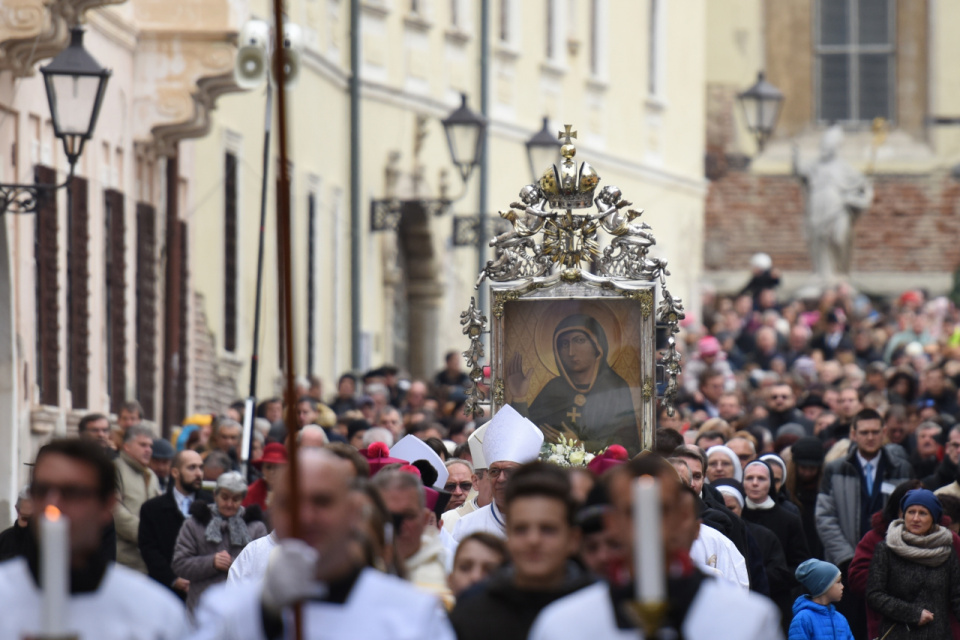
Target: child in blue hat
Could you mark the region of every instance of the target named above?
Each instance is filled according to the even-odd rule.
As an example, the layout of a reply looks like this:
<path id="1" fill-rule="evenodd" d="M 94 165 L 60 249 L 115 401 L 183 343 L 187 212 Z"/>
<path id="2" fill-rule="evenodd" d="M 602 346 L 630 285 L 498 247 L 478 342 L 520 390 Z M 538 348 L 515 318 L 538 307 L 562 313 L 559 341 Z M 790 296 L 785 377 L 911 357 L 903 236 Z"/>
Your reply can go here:
<path id="1" fill-rule="evenodd" d="M 809 593 L 798 597 L 793 606 L 794 616 L 790 626 L 788 640 L 853 640 L 853 636 L 847 621 L 832 604 L 841 600 L 843 593 L 840 571 L 835 565 L 815 559 L 810 559 L 800 564 L 795 573 L 796 578 Z"/>

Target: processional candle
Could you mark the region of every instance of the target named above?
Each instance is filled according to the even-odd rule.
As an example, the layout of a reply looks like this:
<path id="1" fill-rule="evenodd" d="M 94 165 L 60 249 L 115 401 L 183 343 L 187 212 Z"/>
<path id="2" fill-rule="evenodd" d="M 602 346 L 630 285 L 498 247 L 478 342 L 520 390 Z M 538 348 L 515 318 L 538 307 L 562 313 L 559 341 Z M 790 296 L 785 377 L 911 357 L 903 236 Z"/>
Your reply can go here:
<path id="1" fill-rule="evenodd" d="M 643 476 L 636 481 L 633 487 L 634 581 L 636 601 L 640 603 L 660 603 L 666 600 L 664 555 L 661 524 L 662 519 L 660 485 L 658 480 L 649 476 Z"/>
<path id="2" fill-rule="evenodd" d="M 41 628 L 44 636 L 62 636 L 66 630 L 65 620 L 68 603 L 69 577 L 69 521 L 54 505 L 48 505 L 40 521 L 41 552 L 40 562 L 42 598 L 41 613 Z"/>

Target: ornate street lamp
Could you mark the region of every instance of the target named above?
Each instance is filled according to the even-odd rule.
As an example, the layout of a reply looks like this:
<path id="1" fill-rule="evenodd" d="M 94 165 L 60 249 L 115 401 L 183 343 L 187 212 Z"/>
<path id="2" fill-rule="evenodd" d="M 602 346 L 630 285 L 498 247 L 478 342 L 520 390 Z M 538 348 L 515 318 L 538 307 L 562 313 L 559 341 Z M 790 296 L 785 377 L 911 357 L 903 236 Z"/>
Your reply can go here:
<path id="1" fill-rule="evenodd" d="M 460 172 L 462 180 L 466 183 L 470 175 L 480 161 L 487 124 L 485 119 L 468 108 L 466 94 L 462 93 L 460 106 L 442 121 L 446 134 L 452 160 Z"/>
<path id="2" fill-rule="evenodd" d="M 767 140 L 772 134 L 781 110 L 784 97 L 783 93 L 776 87 L 765 80 L 765 74 L 761 70 L 758 74 L 757 82 L 748 89 L 737 96 L 745 117 L 747 127 L 756 138 L 759 150 L 762 151 Z"/>
<path id="3" fill-rule="evenodd" d="M 557 163 L 561 146 L 559 138 L 552 133 L 548 123 L 548 118 L 544 116 L 541 130 L 534 134 L 525 144 L 531 173 L 532 181 L 535 182 L 540 178 L 543 171 Z"/>
<path id="4" fill-rule="evenodd" d="M 0 184 L 0 213 L 35 213 L 39 191 L 53 191 L 67 185 L 72 179 L 76 163 L 82 153 L 84 145 L 91 137 L 95 128 L 111 71 L 100 66 L 83 46 L 83 28 L 72 27 L 70 45 L 47 66 L 41 67 L 48 99 L 55 136 L 62 140 L 69 165 L 69 176 L 63 184 Z"/>
<path id="5" fill-rule="evenodd" d="M 448 197 L 442 190 L 440 198 L 417 198 L 406 200 L 395 198 L 375 199 L 371 201 L 371 231 L 395 230 L 398 228 L 405 207 L 412 206 L 421 208 L 435 215 L 442 215 L 452 203 L 466 195 L 466 185 L 472 172 L 480 162 L 483 151 L 487 124 L 486 119 L 468 108 L 466 94 L 461 94 L 461 105 L 441 121 L 445 131 L 452 162 L 457 167 L 463 182 L 463 188 L 459 194 L 454 197 Z"/>

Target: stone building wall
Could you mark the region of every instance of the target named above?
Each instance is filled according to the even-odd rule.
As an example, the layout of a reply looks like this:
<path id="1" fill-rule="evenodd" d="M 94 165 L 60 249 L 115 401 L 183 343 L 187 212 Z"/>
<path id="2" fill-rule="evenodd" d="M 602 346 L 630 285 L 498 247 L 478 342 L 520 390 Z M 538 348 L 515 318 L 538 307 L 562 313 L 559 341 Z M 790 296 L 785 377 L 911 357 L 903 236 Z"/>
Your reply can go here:
<path id="1" fill-rule="evenodd" d="M 227 406 L 234 401 L 243 397 L 239 378 L 241 367 L 240 361 L 219 356 L 215 336 L 208 325 L 203 294 L 194 293 L 194 328 L 192 357 L 195 364 L 191 374 L 193 379 L 194 411 L 198 413 L 223 413 Z"/>
<path id="2" fill-rule="evenodd" d="M 860 215 L 854 228 L 853 272 L 893 272 L 912 273 L 953 272 L 960 264 L 960 183 L 943 170 L 928 174 L 910 175 L 884 174 L 872 176 L 875 193 L 874 204 Z M 705 269 L 710 270 L 746 269 L 751 255 L 761 251 L 770 254 L 776 266 L 785 271 L 807 271 L 811 270 L 803 227 L 804 205 L 800 182 L 790 175 L 760 175 L 743 171 L 732 171 L 710 183 L 706 206 Z"/>

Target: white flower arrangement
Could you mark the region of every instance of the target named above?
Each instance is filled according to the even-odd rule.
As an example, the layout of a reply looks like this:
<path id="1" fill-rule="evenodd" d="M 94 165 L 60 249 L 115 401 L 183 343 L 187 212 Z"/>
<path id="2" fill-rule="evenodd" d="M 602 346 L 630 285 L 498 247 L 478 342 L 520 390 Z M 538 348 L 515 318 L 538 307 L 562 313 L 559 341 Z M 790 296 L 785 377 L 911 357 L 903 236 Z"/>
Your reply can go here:
<path id="1" fill-rule="evenodd" d="M 586 451 L 582 442 L 561 436 L 559 443 L 544 443 L 539 456 L 541 460 L 566 468 L 585 467 L 595 458 L 595 454 Z"/>

